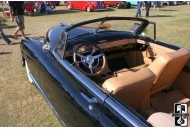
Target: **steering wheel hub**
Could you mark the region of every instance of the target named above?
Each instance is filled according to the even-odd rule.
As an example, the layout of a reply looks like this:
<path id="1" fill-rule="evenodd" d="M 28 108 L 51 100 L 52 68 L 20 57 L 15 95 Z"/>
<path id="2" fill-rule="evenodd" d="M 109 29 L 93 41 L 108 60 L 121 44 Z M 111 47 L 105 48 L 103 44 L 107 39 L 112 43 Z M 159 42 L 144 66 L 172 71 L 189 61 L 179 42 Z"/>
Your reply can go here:
<path id="1" fill-rule="evenodd" d="M 89 55 L 86 57 L 86 62 L 89 64 L 93 64 L 95 59 L 94 58 L 93 56 Z"/>

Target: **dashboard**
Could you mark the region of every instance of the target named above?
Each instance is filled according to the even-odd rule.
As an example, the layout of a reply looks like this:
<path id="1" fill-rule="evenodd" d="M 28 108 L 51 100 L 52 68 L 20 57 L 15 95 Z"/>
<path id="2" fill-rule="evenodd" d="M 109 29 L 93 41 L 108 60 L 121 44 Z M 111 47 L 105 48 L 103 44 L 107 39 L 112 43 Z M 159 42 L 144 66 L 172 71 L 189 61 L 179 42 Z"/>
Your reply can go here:
<path id="1" fill-rule="evenodd" d="M 136 39 L 125 39 L 121 40 L 110 42 L 101 43 L 95 44 L 103 50 L 105 54 L 109 54 L 109 55 L 113 53 L 121 53 L 123 51 L 133 50 L 136 51 L 145 51 L 147 48 L 149 46 L 144 44 L 138 43 L 134 40 Z M 78 49 L 78 52 L 83 53 L 93 52 L 92 51 L 92 50 L 96 50 L 96 48 L 92 46 L 94 45 L 82 43 L 77 45 L 76 45 L 71 49 L 67 50 L 65 54 L 67 58 L 68 57 L 72 56 L 75 51 L 76 50 Z M 79 46 L 81 48 L 78 48 Z"/>

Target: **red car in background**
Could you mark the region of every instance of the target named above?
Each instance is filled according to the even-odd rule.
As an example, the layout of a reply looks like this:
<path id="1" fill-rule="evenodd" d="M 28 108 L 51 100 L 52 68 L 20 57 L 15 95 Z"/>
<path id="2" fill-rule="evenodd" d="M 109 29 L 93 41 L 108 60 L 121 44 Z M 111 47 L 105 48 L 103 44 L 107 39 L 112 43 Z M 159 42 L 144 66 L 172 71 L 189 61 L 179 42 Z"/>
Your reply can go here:
<path id="1" fill-rule="evenodd" d="M 130 2 L 122 1 L 104 1 L 104 4 L 109 6 L 113 6 L 119 9 L 124 8 L 131 8 L 131 3 Z"/>
<path id="2" fill-rule="evenodd" d="M 69 10 L 72 9 L 77 9 L 89 12 L 94 11 L 106 10 L 106 6 L 103 1 L 67 1 L 65 5 L 66 5 L 66 6 Z"/>

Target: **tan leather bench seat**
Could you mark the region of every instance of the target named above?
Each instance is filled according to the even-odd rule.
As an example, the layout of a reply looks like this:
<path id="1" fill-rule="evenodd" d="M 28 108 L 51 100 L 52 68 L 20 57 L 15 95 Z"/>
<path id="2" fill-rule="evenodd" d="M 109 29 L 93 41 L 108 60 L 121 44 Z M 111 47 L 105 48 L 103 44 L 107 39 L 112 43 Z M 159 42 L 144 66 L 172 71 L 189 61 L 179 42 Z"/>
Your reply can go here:
<path id="1" fill-rule="evenodd" d="M 144 68 L 136 72 L 129 72 L 124 76 L 120 76 L 111 78 L 107 80 L 103 83 L 103 89 L 104 87 L 107 91 L 112 92 L 112 94 L 116 96 L 124 102 L 135 110 L 137 110 L 139 109 L 143 111 L 150 107 L 150 89 L 155 79 L 155 75 L 151 70 L 147 68 Z"/>

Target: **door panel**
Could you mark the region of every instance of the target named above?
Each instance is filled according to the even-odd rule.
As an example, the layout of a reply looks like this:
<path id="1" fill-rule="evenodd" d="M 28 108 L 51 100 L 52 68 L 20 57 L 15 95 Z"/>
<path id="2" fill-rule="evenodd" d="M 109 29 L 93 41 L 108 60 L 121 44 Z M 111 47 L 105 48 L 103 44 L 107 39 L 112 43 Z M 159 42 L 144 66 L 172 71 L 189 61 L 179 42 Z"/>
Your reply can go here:
<path id="1" fill-rule="evenodd" d="M 147 41 L 131 39 L 131 43 L 135 43 L 135 42 L 143 44 L 149 45 L 146 51 L 130 51 L 126 52 L 125 57 L 127 62 L 129 66 L 129 68 L 137 66 L 144 64 L 151 64 L 157 56 L 158 56 L 164 53 L 170 52 L 174 52 L 176 50 L 163 46 L 155 44 L 157 43 L 147 42 Z"/>
<path id="2" fill-rule="evenodd" d="M 84 1 L 74 1 L 73 3 L 72 1 L 74 8 L 78 9 L 82 9 L 84 5 L 86 2 Z"/>
<path id="3" fill-rule="evenodd" d="M 40 69 L 41 85 L 42 89 L 48 98 L 50 102 L 62 119 L 67 126 L 94 126 L 94 124 L 97 118 L 100 114 L 101 112 L 101 108 L 106 97 L 106 96 L 103 92 L 96 90 L 99 95 L 101 95 L 100 97 L 98 96 L 89 89 L 83 84 L 81 84 L 81 81 L 76 80 L 76 78 L 69 72 L 60 65 L 52 55 L 51 54 L 50 58 L 45 61 L 41 70 Z M 94 97 L 97 101 L 97 103 L 89 102 L 92 101 L 87 99 L 93 99 L 94 99 Z M 89 86 L 93 88 L 93 84 Z M 63 63 L 66 64 L 66 62 Z M 85 95 L 86 97 L 83 96 Z"/>
<path id="4" fill-rule="evenodd" d="M 123 127 L 130 126 L 130 127 L 135 126 L 141 126 L 141 127 L 145 126 L 149 126 L 149 125 L 146 120 L 139 115 L 137 113 L 127 106 L 122 102 L 119 101 L 119 99 L 115 100 L 112 99 L 116 97 L 114 97 L 110 95 L 106 98 L 102 112 L 96 123 L 97 126 L 107 126 L 105 127 L 112 126 L 119 126 Z"/>
<path id="5" fill-rule="evenodd" d="M 138 43 L 140 43 L 144 44 L 149 45 L 149 46 L 148 50 L 143 53 L 147 53 L 142 55 L 149 57 L 153 55 L 156 55 L 157 56 L 163 53 L 169 52 L 173 52 L 176 50 L 170 49 L 170 48 L 155 44 L 156 43 L 153 43 L 141 40 L 137 40 Z"/>
<path id="6" fill-rule="evenodd" d="M 142 52 L 136 52 L 136 58 L 137 64 L 151 64 L 156 57 L 164 53 L 170 52 L 174 52 L 175 51 L 174 49 L 170 49 L 170 48 L 155 44 L 155 43 L 145 41 L 141 40 L 137 40 L 138 43 L 140 43 L 144 44 L 149 45 L 146 51 L 143 51 L 141 55 L 140 53 Z"/>

